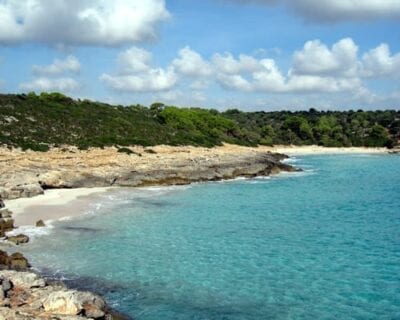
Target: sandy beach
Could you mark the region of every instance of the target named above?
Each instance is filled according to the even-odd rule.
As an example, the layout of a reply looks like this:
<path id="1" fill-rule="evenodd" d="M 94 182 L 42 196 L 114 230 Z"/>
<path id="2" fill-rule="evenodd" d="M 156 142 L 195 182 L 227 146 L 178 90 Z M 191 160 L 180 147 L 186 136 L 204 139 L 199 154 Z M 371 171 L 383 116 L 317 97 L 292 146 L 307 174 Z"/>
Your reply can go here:
<path id="1" fill-rule="evenodd" d="M 289 155 L 301 155 L 324 154 L 383 154 L 388 153 L 388 148 L 378 148 L 356 147 L 349 147 L 345 148 L 341 147 L 326 147 L 314 145 L 309 146 L 284 146 L 262 147 L 259 148 L 264 149 L 274 152 L 281 153 Z"/>
<path id="2" fill-rule="evenodd" d="M 49 221 L 59 220 L 68 217 L 74 217 L 79 216 L 85 211 L 96 196 L 101 193 L 107 192 L 110 188 L 78 188 L 76 189 L 58 189 L 48 190 L 42 195 L 30 198 L 21 198 L 7 201 L 7 207 L 14 213 L 15 225 L 19 227 L 22 226 L 33 226 L 38 220 Z"/>

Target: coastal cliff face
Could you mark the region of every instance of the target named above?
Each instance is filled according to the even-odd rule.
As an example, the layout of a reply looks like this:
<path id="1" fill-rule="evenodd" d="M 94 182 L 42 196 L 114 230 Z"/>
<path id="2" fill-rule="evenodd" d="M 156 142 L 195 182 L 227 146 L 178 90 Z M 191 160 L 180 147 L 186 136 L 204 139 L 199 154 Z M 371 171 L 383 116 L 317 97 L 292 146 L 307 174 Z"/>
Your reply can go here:
<path id="1" fill-rule="evenodd" d="M 129 148 L 129 155 L 125 152 L 118 152 L 118 148 L 94 149 L 84 151 L 71 147 L 60 149 L 54 149 L 44 153 L 38 152 L 0 149 L 0 196 L 4 199 L 13 199 L 23 197 L 30 197 L 43 193 L 45 189 L 56 188 L 68 188 L 122 186 L 127 187 L 159 185 L 176 185 L 202 181 L 213 181 L 238 177 L 249 177 L 274 174 L 283 171 L 295 171 L 293 167 L 281 162 L 287 156 L 280 154 L 272 153 L 260 148 L 249 148 L 230 145 L 225 145 L 220 147 L 212 148 L 181 147 L 159 146 L 150 148 L 136 147 Z"/>

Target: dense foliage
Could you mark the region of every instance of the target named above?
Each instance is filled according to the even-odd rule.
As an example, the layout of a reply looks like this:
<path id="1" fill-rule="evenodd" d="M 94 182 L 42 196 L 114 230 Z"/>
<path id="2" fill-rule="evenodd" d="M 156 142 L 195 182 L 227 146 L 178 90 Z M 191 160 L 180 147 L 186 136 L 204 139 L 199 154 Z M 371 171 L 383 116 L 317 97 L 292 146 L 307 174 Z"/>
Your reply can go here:
<path id="1" fill-rule="evenodd" d="M 178 108 L 157 103 L 148 108 L 140 105 L 124 106 L 115 106 L 87 100 L 75 100 L 58 93 L 43 93 L 39 95 L 31 93 L 16 95 L 0 95 L 0 144 L 36 150 L 46 151 L 52 145 L 76 145 L 81 148 L 111 146 L 127 146 L 136 144 L 146 146 L 158 144 L 212 146 L 226 142 L 244 145 L 270 144 L 317 144 L 327 146 L 392 146 L 397 143 L 400 135 L 400 111 L 373 111 L 319 112 L 315 110 L 296 112 L 244 112 L 237 110 L 230 110 L 221 113 L 215 110 L 192 108 Z M 124 148 L 120 152 L 128 152 Z"/>

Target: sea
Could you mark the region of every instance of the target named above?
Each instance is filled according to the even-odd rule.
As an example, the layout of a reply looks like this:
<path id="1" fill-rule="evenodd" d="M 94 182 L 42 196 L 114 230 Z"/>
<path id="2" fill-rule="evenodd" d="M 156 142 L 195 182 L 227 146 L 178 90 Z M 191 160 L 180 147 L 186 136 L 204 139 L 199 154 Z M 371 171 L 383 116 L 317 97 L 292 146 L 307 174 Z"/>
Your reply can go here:
<path id="1" fill-rule="evenodd" d="M 116 189 L 96 196 L 84 215 L 77 218 L 55 222 L 44 231 L 32 235 L 34 239 L 23 250 L 35 267 L 52 279 L 60 279 L 73 287 L 95 291 L 104 296 L 114 309 L 137 320 L 208 319 L 222 320 L 257 319 L 400 319 L 400 157 L 396 155 L 347 154 L 343 155 L 313 155 L 297 156 L 287 161 L 304 171 L 295 173 L 283 173 L 275 176 L 178 186 L 126 189 Z"/>

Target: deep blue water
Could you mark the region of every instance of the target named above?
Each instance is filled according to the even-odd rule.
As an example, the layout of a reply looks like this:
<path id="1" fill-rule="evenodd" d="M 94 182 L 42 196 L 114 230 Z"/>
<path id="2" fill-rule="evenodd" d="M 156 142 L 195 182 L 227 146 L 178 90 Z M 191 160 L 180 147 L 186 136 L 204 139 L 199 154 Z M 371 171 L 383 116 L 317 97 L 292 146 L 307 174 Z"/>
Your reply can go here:
<path id="1" fill-rule="evenodd" d="M 96 212 L 81 219 L 57 223 L 50 235 L 36 238 L 25 250 L 35 266 L 64 277 L 73 284 L 100 292 L 119 310 L 140 320 L 159 319 L 400 319 L 400 157 L 384 155 L 299 156 L 296 165 L 307 171 L 299 174 L 286 174 L 268 179 L 239 180 L 221 183 L 198 184 L 189 187 L 134 189 L 116 191 L 100 196 L 92 208 Z"/>

